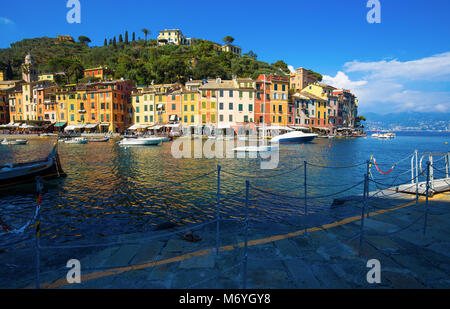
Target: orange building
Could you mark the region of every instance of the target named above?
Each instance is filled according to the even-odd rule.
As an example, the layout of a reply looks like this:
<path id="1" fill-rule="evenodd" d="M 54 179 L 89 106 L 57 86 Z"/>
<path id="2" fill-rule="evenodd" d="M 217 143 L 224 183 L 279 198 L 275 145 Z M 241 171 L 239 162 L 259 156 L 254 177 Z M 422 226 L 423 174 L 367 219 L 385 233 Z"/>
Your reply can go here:
<path id="1" fill-rule="evenodd" d="M 84 73 L 84 77 L 91 77 L 98 78 L 101 80 L 111 79 L 114 78 L 114 71 L 109 69 L 106 67 L 99 67 L 95 68 L 85 69 Z"/>

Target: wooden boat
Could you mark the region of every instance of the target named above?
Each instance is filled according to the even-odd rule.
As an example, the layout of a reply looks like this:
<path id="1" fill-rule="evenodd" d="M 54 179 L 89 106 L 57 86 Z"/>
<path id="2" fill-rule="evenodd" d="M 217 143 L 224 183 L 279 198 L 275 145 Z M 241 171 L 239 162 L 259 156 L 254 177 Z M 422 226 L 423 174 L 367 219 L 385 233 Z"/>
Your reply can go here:
<path id="1" fill-rule="evenodd" d="M 1 145 L 23 145 L 27 144 L 28 141 L 26 140 L 20 140 L 22 139 L 14 140 L 9 140 L 5 138 L 5 139 L 1 141 Z"/>
<path id="2" fill-rule="evenodd" d="M 39 176 L 45 179 L 50 179 L 62 177 L 66 177 L 67 176 L 62 169 L 57 151 L 56 144 L 55 144 L 51 152 L 46 158 L 39 160 L 30 162 L 18 163 L 11 163 L 0 165 L 0 188 L 3 188 L 21 184 L 34 182 L 36 177 Z"/>

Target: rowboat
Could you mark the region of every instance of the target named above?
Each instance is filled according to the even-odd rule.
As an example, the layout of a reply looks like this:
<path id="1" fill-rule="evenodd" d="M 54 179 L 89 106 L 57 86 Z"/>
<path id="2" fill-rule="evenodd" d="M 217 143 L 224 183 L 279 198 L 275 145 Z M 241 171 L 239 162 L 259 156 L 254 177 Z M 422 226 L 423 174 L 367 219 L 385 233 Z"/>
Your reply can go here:
<path id="1" fill-rule="evenodd" d="M 20 140 L 22 139 L 14 140 L 9 140 L 5 138 L 1 143 L 1 145 L 23 145 L 27 144 L 28 141 L 26 140 Z"/>
<path id="2" fill-rule="evenodd" d="M 39 176 L 45 179 L 50 179 L 68 176 L 62 170 L 55 143 L 55 145 L 49 155 L 45 158 L 40 160 L 21 163 L 9 163 L 0 165 L 0 188 L 27 183 L 34 182 L 36 177 Z"/>

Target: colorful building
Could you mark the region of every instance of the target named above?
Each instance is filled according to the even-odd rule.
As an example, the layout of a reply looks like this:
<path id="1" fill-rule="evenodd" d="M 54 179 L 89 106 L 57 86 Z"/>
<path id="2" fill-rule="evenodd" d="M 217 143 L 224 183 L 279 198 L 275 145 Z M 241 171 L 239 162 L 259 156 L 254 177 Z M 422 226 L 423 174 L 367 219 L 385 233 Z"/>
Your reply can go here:
<path id="1" fill-rule="evenodd" d="M 318 82 L 318 81 L 317 77 L 311 74 L 309 70 L 302 68 L 298 68 L 294 72 L 290 74 L 290 89 L 292 89 L 296 92 L 298 92 L 302 90 L 309 85 Z"/>
<path id="2" fill-rule="evenodd" d="M 94 68 L 86 69 L 85 68 L 84 75 L 85 78 L 90 77 L 97 78 L 101 80 L 113 79 L 114 77 L 114 71 L 105 67 L 98 67 Z"/>

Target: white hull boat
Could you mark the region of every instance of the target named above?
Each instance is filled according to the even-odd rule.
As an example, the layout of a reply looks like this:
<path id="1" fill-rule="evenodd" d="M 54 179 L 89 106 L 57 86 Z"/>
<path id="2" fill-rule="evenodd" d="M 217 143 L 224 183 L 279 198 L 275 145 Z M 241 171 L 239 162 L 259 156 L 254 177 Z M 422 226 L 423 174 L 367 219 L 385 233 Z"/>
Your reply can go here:
<path id="1" fill-rule="evenodd" d="M 5 138 L 1 143 L 1 145 L 23 145 L 27 144 L 28 141 L 26 140 L 9 140 Z"/>
<path id="2" fill-rule="evenodd" d="M 64 140 L 64 143 L 69 144 L 86 144 L 90 141 L 89 140 L 83 137 L 78 137 L 76 138 Z"/>
<path id="3" fill-rule="evenodd" d="M 126 138 L 119 142 L 119 145 L 124 146 L 141 146 L 154 145 L 158 145 L 162 143 L 162 139 L 157 137 L 150 137 L 142 138 L 144 137 L 141 137 L 137 138 Z"/>
<path id="4" fill-rule="evenodd" d="M 304 143 L 309 142 L 313 140 L 318 137 L 318 134 L 306 133 L 299 131 L 293 131 L 288 133 L 273 137 L 271 140 L 272 143 Z"/>
<path id="5" fill-rule="evenodd" d="M 278 147 L 276 146 L 246 146 L 242 147 L 237 147 L 233 149 L 233 151 L 238 152 L 268 152 L 273 151 L 278 149 Z"/>

